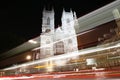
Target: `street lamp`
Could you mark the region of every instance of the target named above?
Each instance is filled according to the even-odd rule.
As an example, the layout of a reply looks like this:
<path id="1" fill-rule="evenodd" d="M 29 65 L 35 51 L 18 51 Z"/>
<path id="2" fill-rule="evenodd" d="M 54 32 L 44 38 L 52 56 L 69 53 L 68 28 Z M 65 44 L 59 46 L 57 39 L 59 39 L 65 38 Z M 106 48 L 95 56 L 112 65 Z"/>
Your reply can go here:
<path id="1" fill-rule="evenodd" d="M 31 60 L 32 56 L 31 58 L 31 55 L 27 55 L 26 58 L 26 60 Z"/>

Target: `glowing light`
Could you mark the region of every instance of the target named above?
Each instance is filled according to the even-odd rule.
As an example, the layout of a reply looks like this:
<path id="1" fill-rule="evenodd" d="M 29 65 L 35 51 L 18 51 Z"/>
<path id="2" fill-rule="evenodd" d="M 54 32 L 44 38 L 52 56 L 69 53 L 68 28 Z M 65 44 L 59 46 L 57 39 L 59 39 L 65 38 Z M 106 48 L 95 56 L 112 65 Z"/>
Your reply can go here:
<path id="1" fill-rule="evenodd" d="M 29 76 L 22 76 L 20 77 L 14 76 L 12 77 L 0 77 L 0 80 L 7 80 L 20 79 L 28 79 L 33 78 L 35 77 Z"/>
<path id="2" fill-rule="evenodd" d="M 32 58 L 31 55 L 27 55 L 26 58 L 26 60 L 30 60 Z"/>
<path id="3" fill-rule="evenodd" d="M 31 40 L 28 41 L 28 42 L 33 44 L 37 44 L 37 41 Z"/>
<path id="4" fill-rule="evenodd" d="M 92 65 L 96 64 L 96 62 L 94 58 L 88 58 L 90 59 L 86 59 L 87 65 Z"/>
<path id="5" fill-rule="evenodd" d="M 37 66 L 33 68 L 45 68 L 47 66 L 43 65 L 45 66 Z"/>

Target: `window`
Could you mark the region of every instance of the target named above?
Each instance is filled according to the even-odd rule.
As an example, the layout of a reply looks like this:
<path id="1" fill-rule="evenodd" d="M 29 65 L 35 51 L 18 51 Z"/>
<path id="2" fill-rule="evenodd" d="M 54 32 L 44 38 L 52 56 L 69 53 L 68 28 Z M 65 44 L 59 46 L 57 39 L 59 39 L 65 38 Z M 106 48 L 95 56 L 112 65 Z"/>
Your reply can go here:
<path id="1" fill-rule="evenodd" d="M 59 54 L 63 54 L 64 52 L 64 43 L 63 42 L 60 42 L 56 43 L 56 53 L 54 53 L 58 55 Z"/>
<path id="2" fill-rule="evenodd" d="M 36 50 L 33 55 L 34 55 L 34 60 L 40 59 L 40 50 Z"/>
<path id="3" fill-rule="evenodd" d="M 47 25 L 50 25 L 50 18 L 48 16 L 47 21 Z"/>
<path id="4" fill-rule="evenodd" d="M 70 21 L 69 17 L 67 20 L 67 23 L 71 22 Z"/>

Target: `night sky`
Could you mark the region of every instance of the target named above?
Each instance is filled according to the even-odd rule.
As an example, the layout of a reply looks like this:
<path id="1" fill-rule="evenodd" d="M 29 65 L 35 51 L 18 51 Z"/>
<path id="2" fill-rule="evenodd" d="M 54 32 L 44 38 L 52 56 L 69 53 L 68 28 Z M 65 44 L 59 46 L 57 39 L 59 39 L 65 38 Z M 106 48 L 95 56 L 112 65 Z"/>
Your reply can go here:
<path id="1" fill-rule="evenodd" d="M 0 53 L 4 52 L 17 46 L 28 40 L 33 38 L 39 36 L 41 32 L 41 25 L 42 19 L 41 21 L 42 15 L 42 13 L 43 7 L 47 7 L 48 11 L 52 6 L 54 8 L 55 12 L 55 27 L 56 27 L 61 24 L 60 17 L 61 19 L 61 15 L 63 8 L 67 11 L 69 11 L 71 9 L 77 13 L 77 17 L 80 17 L 86 14 L 103 6 L 115 0 L 18 0 L 14 1 L 10 0 L 8 2 L 4 2 L 2 7 L 0 15 L 1 13 L 0 19 L 1 17 L 1 22 L 0 27 L 1 25 L 0 33 L 1 39 L 0 37 L 1 44 L 0 49 Z"/>

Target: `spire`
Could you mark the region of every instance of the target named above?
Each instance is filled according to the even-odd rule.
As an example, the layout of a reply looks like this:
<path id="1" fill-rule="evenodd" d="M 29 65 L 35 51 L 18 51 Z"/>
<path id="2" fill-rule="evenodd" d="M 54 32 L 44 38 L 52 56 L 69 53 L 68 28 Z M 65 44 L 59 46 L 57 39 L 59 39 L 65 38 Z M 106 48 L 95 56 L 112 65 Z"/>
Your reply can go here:
<path id="1" fill-rule="evenodd" d="M 70 8 L 70 12 L 72 15 L 72 8 Z"/>
<path id="2" fill-rule="evenodd" d="M 77 19 L 76 12 L 74 11 L 73 15 L 75 20 Z"/>
<path id="3" fill-rule="evenodd" d="M 62 18 L 63 18 L 65 14 L 65 9 L 63 7 Z"/>
<path id="4" fill-rule="evenodd" d="M 63 14 L 65 14 L 65 9 L 63 7 Z"/>
<path id="5" fill-rule="evenodd" d="M 70 9 L 70 13 L 74 20 L 74 15 L 71 7 Z"/>
<path id="6" fill-rule="evenodd" d="M 63 12 L 65 12 L 65 8 L 63 8 Z"/>
<path id="7" fill-rule="evenodd" d="M 44 4 L 43 11 L 44 13 L 46 10 L 46 6 Z"/>
<path id="8" fill-rule="evenodd" d="M 52 5 L 51 9 L 53 13 L 54 11 L 54 7 Z"/>

